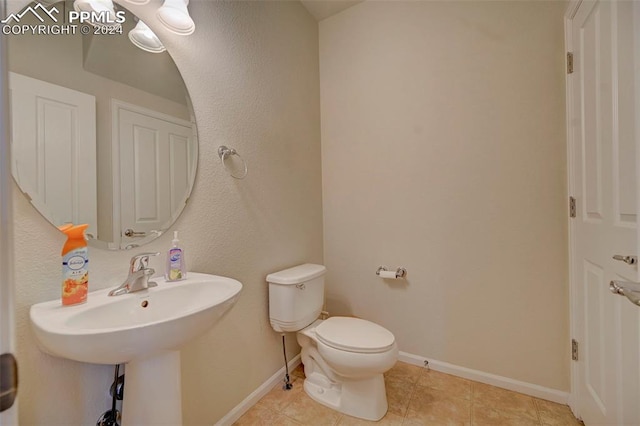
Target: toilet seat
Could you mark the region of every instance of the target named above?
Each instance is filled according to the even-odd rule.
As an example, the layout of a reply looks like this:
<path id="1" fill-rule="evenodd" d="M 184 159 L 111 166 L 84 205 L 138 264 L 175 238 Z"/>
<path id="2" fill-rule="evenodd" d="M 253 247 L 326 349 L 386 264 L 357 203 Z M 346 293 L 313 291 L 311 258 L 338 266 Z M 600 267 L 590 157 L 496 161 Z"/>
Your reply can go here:
<path id="1" fill-rule="evenodd" d="M 339 350 L 358 353 L 380 353 L 385 352 L 393 348 L 395 343 L 395 337 L 391 332 L 377 324 L 362 319 L 349 317 L 331 317 L 324 321 L 315 328 L 315 333 L 318 341 L 326 345 Z"/>

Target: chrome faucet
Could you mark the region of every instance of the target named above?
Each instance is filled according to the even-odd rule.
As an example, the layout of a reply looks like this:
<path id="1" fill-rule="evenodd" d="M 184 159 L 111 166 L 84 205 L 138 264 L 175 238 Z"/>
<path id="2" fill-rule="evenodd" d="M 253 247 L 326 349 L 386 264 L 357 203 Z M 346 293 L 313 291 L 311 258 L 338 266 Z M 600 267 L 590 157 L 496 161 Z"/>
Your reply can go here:
<path id="1" fill-rule="evenodd" d="M 109 296 L 116 296 L 133 292 L 157 286 L 157 283 L 148 280 L 156 271 L 152 268 L 148 268 L 149 257 L 158 255 L 161 253 L 156 252 L 154 253 L 143 253 L 133 256 L 130 261 L 130 268 L 128 277 L 119 287 L 109 292 Z"/>

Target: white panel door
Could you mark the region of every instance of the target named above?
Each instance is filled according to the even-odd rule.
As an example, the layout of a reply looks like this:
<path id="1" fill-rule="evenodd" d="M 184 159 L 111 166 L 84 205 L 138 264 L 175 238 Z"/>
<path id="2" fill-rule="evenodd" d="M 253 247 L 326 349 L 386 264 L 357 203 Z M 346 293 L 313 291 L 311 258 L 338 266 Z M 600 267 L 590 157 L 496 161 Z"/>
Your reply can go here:
<path id="1" fill-rule="evenodd" d="M 610 280 L 638 281 L 638 266 L 614 260 L 612 255 L 638 255 L 638 188 L 637 169 L 638 138 L 636 132 L 637 111 L 634 91 L 633 2 L 585 1 L 581 3 L 569 25 L 574 71 L 568 78 L 569 105 L 571 192 L 577 201 L 577 217 L 571 220 L 572 329 L 579 344 L 579 356 L 573 379 L 574 409 L 587 425 L 640 425 L 640 309 L 625 298 L 612 294 L 609 289 Z"/>
<path id="2" fill-rule="evenodd" d="M 36 208 L 52 223 L 57 226 L 65 223 L 90 224 L 86 234 L 97 235 L 96 128 L 95 97 L 84 93 L 14 73 L 9 73 L 12 120 L 12 173 L 21 190 L 28 194 Z"/>
<path id="3" fill-rule="evenodd" d="M 155 232 L 163 231 L 172 223 L 186 201 L 192 168 L 192 139 L 193 131 L 189 122 L 121 102 L 113 101 L 114 125 L 117 129 L 117 143 L 119 147 L 120 229 L 121 247 L 135 245 L 140 238 Z M 132 236 L 124 235 L 129 228 L 136 233 Z"/>

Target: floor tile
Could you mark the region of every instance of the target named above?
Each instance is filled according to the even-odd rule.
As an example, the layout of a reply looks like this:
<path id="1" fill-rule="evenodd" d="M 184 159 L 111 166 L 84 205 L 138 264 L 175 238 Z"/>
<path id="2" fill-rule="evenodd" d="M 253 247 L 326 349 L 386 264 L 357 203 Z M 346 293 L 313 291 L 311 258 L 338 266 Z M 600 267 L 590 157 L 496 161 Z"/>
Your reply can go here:
<path id="1" fill-rule="evenodd" d="M 292 377 L 291 383 L 293 384 L 293 388 L 289 390 L 283 390 L 282 387 L 283 383 L 279 382 L 274 388 L 257 403 L 257 405 L 279 412 L 283 411 L 287 406 L 301 394 L 304 393 L 303 385 L 304 379 L 296 377 Z"/>
<path id="2" fill-rule="evenodd" d="M 418 382 L 418 385 L 436 389 L 450 397 L 455 397 L 465 399 L 471 399 L 471 390 L 472 382 L 468 380 L 451 375 L 431 370 L 428 370 L 421 375 Z"/>
<path id="3" fill-rule="evenodd" d="M 536 406 L 532 397 L 489 385 L 473 382 L 472 387 L 473 396 L 472 419 L 474 425 L 492 426 L 511 425 L 517 426 L 540 425 L 540 422 L 537 411 Z"/>
<path id="4" fill-rule="evenodd" d="M 534 416 L 527 412 L 523 412 L 504 410 L 499 407 L 494 408 L 480 405 L 474 405 L 472 409 L 473 426 L 539 426 L 540 423 L 536 415 Z"/>
<path id="5" fill-rule="evenodd" d="M 535 403 L 537 407 L 542 425 L 547 426 L 561 426 L 582 425 L 583 423 L 576 419 L 568 406 L 552 402 L 539 399 L 535 399 Z"/>
<path id="6" fill-rule="evenodd" d="M 471 402 L 467 399 L 452 397 L 436 389 L 417 385 L 415 389 L 409 404 L 404 424 L 442 425 L 469 425 L 471 422 Z"/>
<path id="7" fill-rule="evenodd" d="M 296 421 L 284 415 L 280 414 L 274 419 L 274 423 L 271 425 L 284 426 L 304 426 L 303 424 Z"/>
<path id="8" fill-rule="evenodd" d="M 233 425 L 324 426 L 353 426 L 366 425 L 393 426 L 438 426 L 442 425 L 481 426 L 578 426 L 583 424 L 575 419 L 568 406 L 534 398 L 529 396 L 405 363 L 399 362 L 384 377 L 389 408 L 387 414 L 378 422 L 372 422 L 345 415 L 316 402 L 305 393 L 303 388 L 304 370 L 302 364 L 290 372 L 292 382 L 294 386 L 292 390 L 284 391 L 280 382 Z"/>
<path id="9" fill-rule="evenodd" d="M 416 385 L 410 382 L 408 382 L 387 378 L 385 381 L 385 385 L 388 404 L 388 413 L 395 414 L 401 416 L 405 416 L 413 391 Z"/>
<path id="10" fill-rule="evenodd" d="M 301 362 L 295 369 L 290 372 L 291 376 L 293 376 L 301 378 L 305 378 L 304 370 L 304 366 Z"/>
<path id="11" fill-rule="evenodd" d="M 286 416 L 307 426 L 312 426 L 316 425 L 321 426 L 326 426 L 335 425 L 341 416 L 338 412 L 318 403 L 313 400 L 303 392 L 296 397 L 281 413 Z"/>
<path id="12" fill-rule="evenodd" d="M 234 426 L 267 426 L 274 425 L 277 419 L 281 414 L 269 409 L 259 405 L 255 405 L 255 406 L 245 413 L 239 420 L 234 423 Z"/>
<path id="13" fill-rule="evenodd" d="M 537 411 L 532 397 L 522 394 L 493 386 L 474 382 L 472 386 L 473 398 L 474 407 L 485 407 L 510 412 L 516 413 L 522 416 L 530 417 L 538 421 Z"/>
<path id="14" fill-rule="evenodd" d="M 352 417 L 347 415 L 343 415 L 340 419 L 338 423 L 339 426 L 363 426 L 367 425 L 388 426 L 399 426 L 403 424 L 403 417 L 392 413 L 387 412 L 387 413 L 382 419 L 377 422 L 369 421 L 357 418 Z"/>
<path id="15" fill-rule="evenodd" d="M 453 419 L 449 419 L 445 418 L 437 419 L 423 420 L 425 419 L 418 418 L 411 416 L 410 418 L 409 416 L 404 419 L 403 426 L 469 426 L 472 424 L 468 422 L 458 421 Z"/>
<path id="16" fill-rule="evenodd" d="M 418 380 L 424 368 L 420 366 L 413 365 L 406 363 L 398 361 L 391 369 L 384 374 L 386 379 L 391 379 L 395 380 L 406 381 L 414 383 Z"/>

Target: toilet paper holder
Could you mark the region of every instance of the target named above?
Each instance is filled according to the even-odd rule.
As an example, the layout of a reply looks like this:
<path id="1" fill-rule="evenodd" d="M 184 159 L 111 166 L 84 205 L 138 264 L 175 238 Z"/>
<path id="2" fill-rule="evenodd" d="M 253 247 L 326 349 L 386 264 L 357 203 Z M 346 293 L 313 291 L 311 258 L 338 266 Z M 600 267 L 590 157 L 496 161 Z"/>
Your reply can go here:
<path id="1" fill-rule="evenodd" d="M 402 267 L 398 267 L 395 273 L 395 277 L 396 279 L 405 277 L 407 273 L 406 269 Z M 387 267 L 383 265 L 380 265 L 376 271 L 376 275 L 380 276 L 381 271 L 388 271 Z"/>

